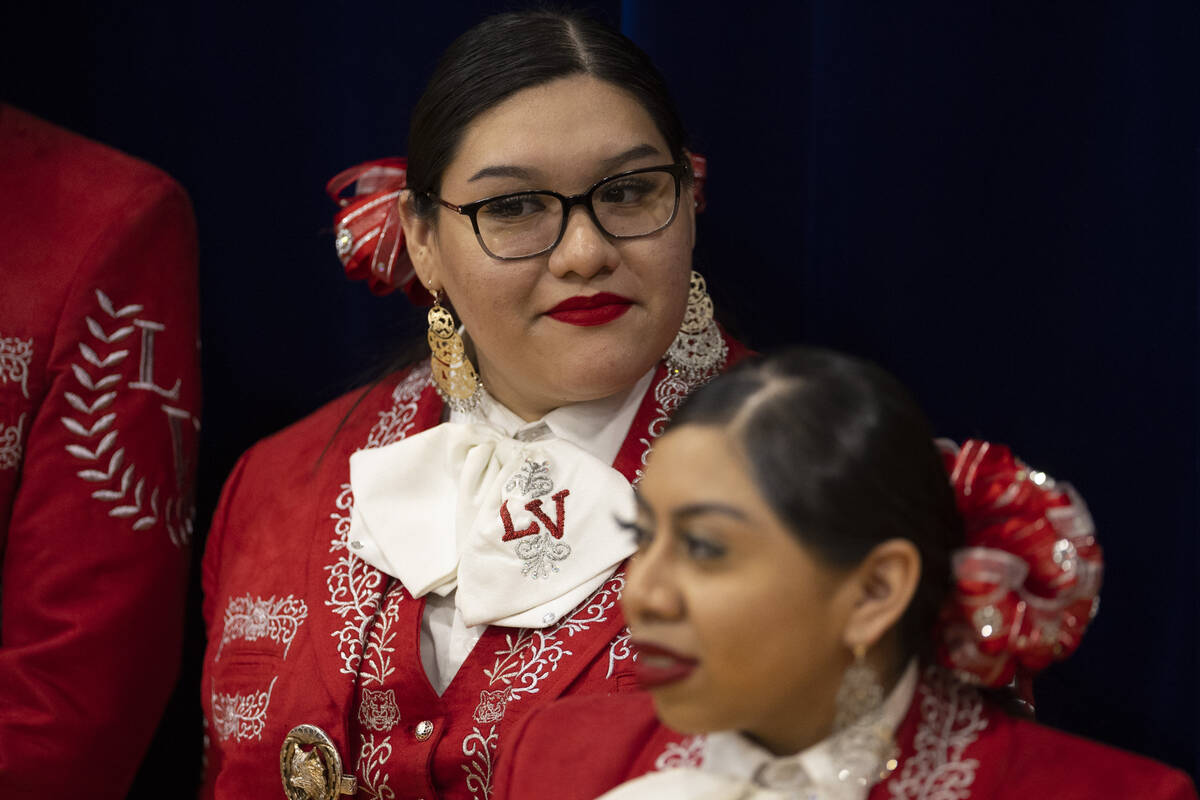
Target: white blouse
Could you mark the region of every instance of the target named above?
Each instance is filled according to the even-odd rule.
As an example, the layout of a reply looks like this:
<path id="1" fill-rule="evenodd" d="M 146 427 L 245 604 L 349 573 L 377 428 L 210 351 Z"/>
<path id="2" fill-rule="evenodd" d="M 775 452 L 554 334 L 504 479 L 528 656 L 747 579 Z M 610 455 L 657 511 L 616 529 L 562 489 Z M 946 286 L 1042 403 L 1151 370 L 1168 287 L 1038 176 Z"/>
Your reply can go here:
<path id="1" fill-rule="evenodd" d="M 835 734 L 797 754 L 777 757 L 734 730 L 708 734 L 701 747 L 701 766 L 676 768 L 648 774 L 625 783 L 602 796 L 601 800 L 755 800 L 865 800 L 874 784 L 843 779 L 841 763 L 846 742 L 845 734 Z M 872 715 L 872 727 L 892 736 L 906 714 L 916 691 L 918 671 L 914 660 L 909 665 L 878 711 Z"/>

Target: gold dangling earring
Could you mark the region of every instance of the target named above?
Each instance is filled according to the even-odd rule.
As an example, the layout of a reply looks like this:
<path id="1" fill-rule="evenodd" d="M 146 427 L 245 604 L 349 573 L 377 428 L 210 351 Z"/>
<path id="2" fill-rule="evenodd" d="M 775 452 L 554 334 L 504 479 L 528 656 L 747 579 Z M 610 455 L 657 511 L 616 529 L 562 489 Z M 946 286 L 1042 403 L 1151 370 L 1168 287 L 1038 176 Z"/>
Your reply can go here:
<path id="1" fill-rule="evenodd" d="M 707 292 L 705 279 L 696 271 L 692 271 L 686 312 L 678 333 L 666 353 L 666 365 L 670 374 L 680 376 L 690 387 L 696 387 L 712 379 L 724 366 L 728 353 L 728 348 L 713 317 L 713 303 Z"/>
<path id="2" fill-rule="evenodd" d="M 482 396 L 482 383 L 474 367 L 466 356 L 464 343 L 456 328 L 452 314 L 441 304 L 444 294 L 439 290 L 435 295 L 434 304 L 428 312 L 428 331 L 427 340 L 431 350 L 430 362 L 436 387 L 443 399 L 452 409 L 461 413 L 467 413 L 476 409 Z"/>
<path id="3" fill-rule="evenodd" d="M 895 744 L 893 732 L 883 724 L 881 710 L 884 698 L 884 689 L 876 672 L 866 661 L 867 646 L 859 644 L 854 646 L 854 661 L 845 671 L 835 699 L 835 717 L 833 725 L 831 755 L 835 760 L 840 781 L 863 787 L 869 787 L 886 778 L 897 766 L 898 750 Z"/>

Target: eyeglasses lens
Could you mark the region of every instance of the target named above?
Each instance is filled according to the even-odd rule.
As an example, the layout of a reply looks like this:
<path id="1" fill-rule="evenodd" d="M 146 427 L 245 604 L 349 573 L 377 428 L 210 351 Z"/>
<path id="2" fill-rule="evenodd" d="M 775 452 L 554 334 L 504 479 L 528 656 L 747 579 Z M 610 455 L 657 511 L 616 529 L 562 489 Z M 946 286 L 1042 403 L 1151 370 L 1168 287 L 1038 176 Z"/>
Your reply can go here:
<path id="1" fill-rule="evenodd" d="M 551 194 L 538 192 L 505 195 L 479 207 L 476 216 L 480 238 L 488 251 L 499 258 L 519 258 L 543 252 L 555 244 L 562 227 L 564 214 L 561 199 Z M 677 194 L 676 178 L 671 172 L 655 170 L 611 178 L 596 186 L 591 193 L 591 203 L 600 226 L 608 235 L 625 238 L 644 236 L 661 229 L 670 223 L 676 208 Z"/>

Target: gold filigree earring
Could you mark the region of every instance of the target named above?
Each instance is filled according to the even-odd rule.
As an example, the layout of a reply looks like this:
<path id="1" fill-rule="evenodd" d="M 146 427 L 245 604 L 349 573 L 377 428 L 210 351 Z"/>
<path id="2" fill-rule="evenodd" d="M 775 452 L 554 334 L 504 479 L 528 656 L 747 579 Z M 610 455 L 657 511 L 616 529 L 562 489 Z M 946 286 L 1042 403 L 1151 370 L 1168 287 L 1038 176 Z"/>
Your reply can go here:
<path id="1" fill-rule="evenodd" d="M 728 352 L 728 348 L 713 317 L 713 303 L 707 292 L 705 279 L 696 271 L 692 271 L 686 312 L 678 333 L 666 353 L 666 364 L 669 374 L 678 376 L 691 386 L 697 386 L 711 380 L 724 366 Z"/>
<path id="2" fill-rule="evenodd" d="M 434 381 L 438 392 L 450 408 L 461 413 L 467 413 L 476 409 L 482 396 L 482 383 L 474 367 L 466 355 L 464 342 L 458 332 L 452 314 L 442 305 L 443 293 L 439 290 L 435 296 L 434 304 L 428 312 L 428 333 L 427 338 L 431 351 L 431 364 Z"/>

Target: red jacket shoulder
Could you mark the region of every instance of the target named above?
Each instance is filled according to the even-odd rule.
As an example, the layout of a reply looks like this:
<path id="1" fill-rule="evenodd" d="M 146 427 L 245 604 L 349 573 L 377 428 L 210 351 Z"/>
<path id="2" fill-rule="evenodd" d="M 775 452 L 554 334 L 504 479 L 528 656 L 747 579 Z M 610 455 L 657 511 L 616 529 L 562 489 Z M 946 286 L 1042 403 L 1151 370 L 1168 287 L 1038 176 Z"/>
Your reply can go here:
<path id="1" fill-rule="evenodd" d="M 648 754 L 660 750 L 665 742 L 679 737 L 658 722 L 648 695 L 642 691 L 619 695 L 570 697 L 536 710 L 523 719 L 510 734 L 510 741 L 501 752 L 493 794 L 494 800 L 538 800 L 543 797 L 561 800 L 590 800 L 644 771 L 637 766 L 646 762 Z"/>
<path id="2" fill-rule="evenodd" d="M 83 200 L 88 208 L 112 203 L 145 186 L 159 184 L 176 186 L 175 181 L 163 171 L 142 160 L 63 128 L 14 107 L 0 104 L 0 161 L 5 167 L 0 171 L 5 186 L 20 187 L 25 190 L 23 199 L 26 212 L 30 208 L 29 193 L 42 194 L 65 193 Z"/>
<path id="3" fill-rule="evenodd" d="M 1185 773 L 1149 758 L 1092 741 L 1025 720 L 1007 718 L 1007 724 L 1011 729 L 1011 750 L 1003 783 L 1003 796 L 1022 800 L 1032 797 L 1052 797 L 1065 800 L 1090 798 L 1140 798 L 1144 800 L 1194 800 L 1197 796 L 1191 780 Z"/>

